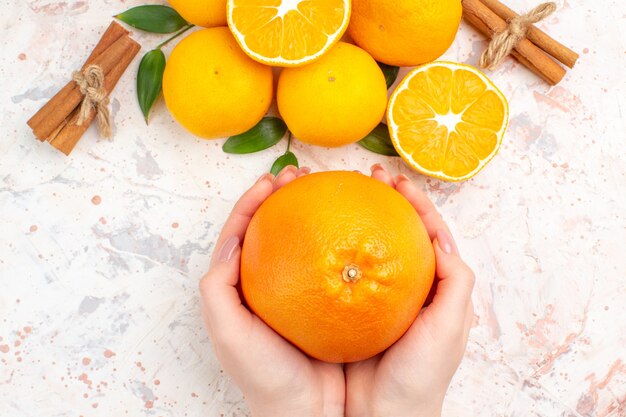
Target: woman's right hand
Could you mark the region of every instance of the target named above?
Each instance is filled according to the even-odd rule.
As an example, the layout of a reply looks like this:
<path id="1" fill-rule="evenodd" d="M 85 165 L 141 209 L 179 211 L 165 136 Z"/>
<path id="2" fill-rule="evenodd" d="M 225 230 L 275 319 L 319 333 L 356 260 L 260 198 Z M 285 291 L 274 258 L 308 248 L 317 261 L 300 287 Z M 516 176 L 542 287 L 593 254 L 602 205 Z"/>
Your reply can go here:
<path id="1" fill-rule="evenodd" d="M 428 417 L 439 416 L 447 388 L 463 357 L 473 317 L 471 295 L 474 284 L 474 273 L 460 258 L 457 248 L 448 228 L 432 203 L 403 174 L 394 178 L 379 165 L 373 165 L 372 177 L 382 181 L 393 187 L 411 203 L 423 221 L 433 242 L 436 258 L 436 270 L 435 291 L 432 303 L 423 309 L 405 335 L 386 351 L 368 360 L 345 365 L 346 385 L 346 417 Z"/>
<path id="2" fill-rule="evenodd" d="M 322 362 L 309 357 L 280 336 L 244 306 L 237 289 L 239 280 L 241 247 L 249 222 L 260 205 L 275 191 L 286 184 L 309 172 L 308 168 L 298 169 L 289 165 L 274 179 L 271 174 L 266 174 L 244 194 L 234 207 L 218 239 L 209 271 L 200 283 L 203 317 L 217 357 L 224 368 L 240 387 L 254 417 L 344 417 L 345 382 L 341 365 Z"/>

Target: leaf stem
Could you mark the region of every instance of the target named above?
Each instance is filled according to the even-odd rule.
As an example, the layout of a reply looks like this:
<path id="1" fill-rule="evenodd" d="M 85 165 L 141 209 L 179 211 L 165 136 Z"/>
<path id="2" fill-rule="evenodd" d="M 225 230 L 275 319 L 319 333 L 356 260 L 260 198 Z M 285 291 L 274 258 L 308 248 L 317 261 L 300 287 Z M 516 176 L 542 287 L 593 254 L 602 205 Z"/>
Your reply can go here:
<path id="1" fill-rule="evenodd" d="M 288 142 L 287 149 L 285 153 L 285 154 L 289 153 L 290 149 L 291 142 L 292 136 L 291 131 L 288 131 Z"/>
<path id="2" fill-rule="evenodd" d="M 155 47 L 155 49 L 159 49 L 167 44 L 172 40 L 181 35 L 187 31 L 195 26 L 196 25 L 190 24 L 172 36 L 161 43 Z"/>

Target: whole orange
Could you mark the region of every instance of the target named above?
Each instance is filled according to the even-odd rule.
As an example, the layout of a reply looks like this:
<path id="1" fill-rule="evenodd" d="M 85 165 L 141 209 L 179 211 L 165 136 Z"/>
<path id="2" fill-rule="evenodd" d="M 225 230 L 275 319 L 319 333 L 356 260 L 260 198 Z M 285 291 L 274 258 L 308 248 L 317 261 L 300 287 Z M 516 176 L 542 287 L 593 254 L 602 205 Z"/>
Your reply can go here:
<path id="1" fill-rule="evenodd" d="M 226 15 L 226 0 L 169 0 L 170 5 L 186 20 L 190 23 L 198 26 L 209 27 L 226 26 L 227 22 Z"/>
<path id="2" fill-rule="evenodd" d="M 451 46 L 458 30 L 462 15 L 462 7 L 461 0 L 352 0 L 352 15 L 348 32 L 356 44 L 371 54 L 377 61 L 396 66 L 411 66 L 420 65 L 437 59 Z"/>
<path id="3" fill-rule="evenodd" d="M 402 336 L 418 315 L 433 282 L 435 266 L 434 251 L 425 227 L 415 210 L 402 195 L 382 182 L 354 172 L 325 172 L 308 175 L 295 180 L 277 191 L 264 202 L 252 218 L 243 243 L 241 263 L 241 285 L 247 305 L 274 330 L 312 357 L 329 362 L 352 362 L 369 358 L 386 349 Z"/>
<path id="4" fill-rule="evenodd" d="M 384 75 L 374 59 L 364 50 L 354 45 L 340 42 L 325 55 L 311 64 L 295 68 L 284 68 L 280 74 L 277 89 L 277 106 L 282 117 L 293 135 L 303 142 L 319 146 L 336 147 L 347 145 L 363 139 L 379 124 L 387 106 L 387 89 Z"/>
<path id="5" fill-rule="evenodd" d="M 272 69 L 249 58 L 239 47 L 227 27 L 215 27 L 197 31 L 187 36 L 177 44 L 167 61 L 162 81 L 163 95 L 168 109 L 174 118 L 184 127 L 196 136 L 208 139 L 221 138 L 240 134 L 254 127 L 266 113 L 272 102 L 273 90 L 273 78 Z"/>

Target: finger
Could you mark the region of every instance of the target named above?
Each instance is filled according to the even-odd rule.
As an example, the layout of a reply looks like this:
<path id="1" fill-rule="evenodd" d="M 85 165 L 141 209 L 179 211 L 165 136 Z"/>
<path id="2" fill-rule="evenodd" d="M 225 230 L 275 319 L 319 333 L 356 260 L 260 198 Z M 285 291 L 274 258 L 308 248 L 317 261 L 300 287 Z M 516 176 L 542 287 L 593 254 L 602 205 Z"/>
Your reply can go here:
<path id="1" fill-rule="evenodd" d="M 371 172 L 371 177 L 378 180 L 383 182 L 392 187 L 395 187 L 395 180 L 381 164 L 375 164 L 370 168 Z"/>
<path id="2" fill-rule="evenodd" d="M 289 165 L 281 170 L 279 174 L 276 177 L 274 181 L 274 191 L 278 190 L 283 186 L 292 181 L 296 178 L 298 168 L 292 165 Z"/>
<path id="3" fill-rule="evenodd" d="M 434 245 L 436 260 L 436 274 L 439 280 L 437 287 L 437 291 L 429 308 L 432 313 L 446 317 L 448 322 L 465 328 L 470 302 L 475 280 L 474 273 L 463 261 L 459 256 L 454 242 L 450 234 L 442 229 L 438 229 Z"/>
<path id="4" fill-rule="evenodd" d="M 396 190 L 402 194 L 416 210 L 425 225 L 431 240 L 434 240 L 437 229 L 442 229 L 447 232 L 449 232 L 448 228 L 441 216 L 433 204 L 423 192 L 413 185 L 409 178 L 401 174 L 396 177 Z"/>
<path id="5" fill-rule="evenodd" d="M 296 174 L 296 177 L 299 178 L 310 173 L 311 171 L 312 170 L 308 167 L 302 167 L 300 168 L 299 168 Z"/>
<path id="6" fill-rule="evenodd" d="M 243 305 L 235 284 L 239 281 L 241 248 L 239 236 L 230 236 L 216 252 L 216 258 L 208 273 L 202 279 L 199 284 L 202 303 L 202 315 L 208 329 L 214 336 L 216 332 L 223 332 L 229 328 L 240 329 L 246 321 L 251 319 L 251 314 Z"/>
<path id="7" fill-rule="evenodd" d="M 273 191 L 272 174 L 264 174 L 249 190 L 245 192 L 235 205 L 224 226 L 216 243 L 215 248 L 221 248 L 226 238 L 233 236 L 239 237 L 239 241 L 243 241 L 244 236 L 251 218 L 259 207 Z M 213 264 L 216 256 L 214 252 L 211 262 Z"/>

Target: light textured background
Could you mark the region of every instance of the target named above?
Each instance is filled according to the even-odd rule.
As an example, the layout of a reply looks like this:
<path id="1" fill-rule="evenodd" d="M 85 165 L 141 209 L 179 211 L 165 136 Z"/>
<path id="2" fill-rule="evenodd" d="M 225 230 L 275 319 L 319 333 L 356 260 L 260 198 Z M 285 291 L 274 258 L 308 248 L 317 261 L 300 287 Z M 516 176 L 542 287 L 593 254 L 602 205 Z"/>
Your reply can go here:
<path id="1" fill-rule="evenodd" d="M 220 369 L 198 316 L 197 282 L 206 270 L 214 239 L 235 200 L 283 151 L 285 144 L 251 156 L 227 156 L 220 151 L 221 141 L 204 141 L 192 137 L 175 124 L 160 102 L 147 128 L 136 104 L 134 78 L 139 58 L 133 64 L 111 97 L 116 133 L 114 142 L 101 141 L 92 128 L 69 158 L 35 140 L 24 122 L 63 84 L 88 54 L 112 15 L 145 1 L 1 0 L 0 134 L 0 417 L 45 416 L 247 416 L 247 410 L 239 392 Z M 455 232 L 462 253 L 477 273 L 475 322 L 465 359 L 446 398 L 444 416 L 626 416 L 626 177 L 625 72 L 626 7 L 622 1 L 568 0 L 540 26 L 581 53 L 580 62 L 558 87 L 550 88 L 512 60 L 490 76 L 510 100 L 511 124 L 499 155 L 475 180 L 452 185 L 412 173 L 400 160 L 377 156 L 355 146 L 332 150 L 294 144 L 301 162 L 316 170 L 367 169 L 374 162 L 383 162 L 390 170 L 407 174 L 433 198 Z M 475 64 L 486 42 L 463 23 L 458 38 L 444 58 Z M 135 34 L 146 50 L 158 43 L 162 37 Z M 520 11 L 536 4 L 529 0 L 508 0 Z"/>

